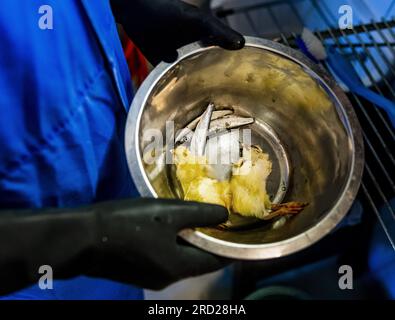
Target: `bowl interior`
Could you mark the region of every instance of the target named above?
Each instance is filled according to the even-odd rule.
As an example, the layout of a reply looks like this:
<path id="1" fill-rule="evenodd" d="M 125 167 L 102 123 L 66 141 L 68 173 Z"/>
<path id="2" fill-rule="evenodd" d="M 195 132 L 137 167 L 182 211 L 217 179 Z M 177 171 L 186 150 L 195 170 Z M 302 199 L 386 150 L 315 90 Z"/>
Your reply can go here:
<path id="1" fill-rule="evenodd" d="M 228 51 L 217 48 L 210 48 L 186 57 L 164 73 L 158 82 L 152 87 L 144 105 L 138 124 L 138 134 L 139 152 L 147 181 L 157 197 L 176 197 L 177 195 L 169 166 L 160 166 L 157 161 L 146 161 L 147 152 L 152 156 L 149 147 L 152 142 L 152 132 L 159 132 L 165 138 L 164 143 L 168 149 L 172 147 L 172 132 L 182 128 L 202 113 L 210 101 L 223 108 L 232 107 L 236 114 L 254 117 L 257 122 L 251 126 L 253 143 L 259 144 L 270 156 L 274 168 L 269 183 L 269 192 L 273 199 L 308 202 L 309 206 L 299 215 L 289 220 L 283 225 L 275 221 L 252 224 L 247 228 L 236 230 L 221 230 L 214 228 L 207 228 L 199 230 L 210 236 L 233 243 L 252 244 L 272 243 L 290 238 L 303 232 L 314 225 L 328 213 L 342 196 L 350 178 L 351 167 L 353 162 L 353 142 L 343 107 L 329 88 L 315 73 L 280 53 L 249 46 L 239 51 Z M 168 121 L 174 122 L 174 128 L 167 126 Z"/>

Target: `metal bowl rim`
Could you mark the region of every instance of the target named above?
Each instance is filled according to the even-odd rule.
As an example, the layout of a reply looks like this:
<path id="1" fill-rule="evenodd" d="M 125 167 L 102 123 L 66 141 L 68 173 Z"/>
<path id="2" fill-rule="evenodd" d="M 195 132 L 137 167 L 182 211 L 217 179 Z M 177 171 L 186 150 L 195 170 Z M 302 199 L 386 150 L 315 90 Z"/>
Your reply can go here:
<path id="1" fill-rule="evenodd" d="M 324 69 L 307 58 L 300 52 L 276 42 L 264 39 L 252 37 L 246 37 L 246 47 L 254 47 L 274 52 L 295 62 L 301 66 L 323 84 L 331 93 L 340 107 L 347 122 L 346 128 L 350 138 L 353 150 L 351 168 L 348 180 L 342 194 L 331 210 L 317 223 L 302 233 L 285 240 L 272 243 L 252 245 L 227 242 L 207 235 L 197 230 L 189 229 L 181 231 L 179 235 L 190 243 L 209 252 L 231 258 L 249 260 L 271 259 L 288 255 L 301 250 L 313 244 L 332 231 L 347 213 L 355 199 L 361 183 L 364 165 L 364 148 L 361 128 L 354 110 L 346 95 L 335 81 Z M 149 182 L 144 170 L 138 143 L 138 137 L 141 117 L 147 100 L 155 86 L 166 73 L 183 60 L 198 53 L 215 48 L 210 46 L 204 46 L 201 42 L 196 42 L 178 49 L 178 59 L 172 63 L 162 62 L 152 71 L 139 89 L 134 98 L 128 115 L 125 133 L 125 147 L 128 165 L 135 184 L 142 197 L 150 197 L 157 198 L 158 196 Z"/>

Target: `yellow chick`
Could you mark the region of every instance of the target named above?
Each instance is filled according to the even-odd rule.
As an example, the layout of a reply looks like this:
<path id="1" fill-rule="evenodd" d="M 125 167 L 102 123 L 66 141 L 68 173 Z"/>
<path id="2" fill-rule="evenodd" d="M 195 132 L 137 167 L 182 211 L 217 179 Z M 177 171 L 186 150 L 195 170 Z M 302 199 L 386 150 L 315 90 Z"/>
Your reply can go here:
<path id="1" fill-rule="evenodd" d="M 230 185 L 228 181 L 219 182 L 218 180 L 213 179 L 205 177 L 202 177 L 195 180 L 190 183 L 189 188 L 185 194 L 184 200 L 191 201 L 203 202 L 213 204 L 220 205 L 226 208 L 230 211 L 231 210 L 232 196 L 230 189 Z"/>
<path id="2" fill-rule="evenodd" d="M 238 164 L 234 165 L 230 182 L 232 197 L 232 211 L 246 217 L 254 217 L 262 219 L 270 214 L 269 211 L 271 208 L 271 202 L 266 191 L 266 186 L 267 180 L 272 170 L 272 164 L 269 159 L 269 156 L 262 151 L 262 149 L 256 146 L 243 147 L 243 155 Z"/>
<path id="3" fill-rule="evenodd" d="M 208 173 L 210 169 L 207 158 L 194 156 L 188 149 L 182 146 L 178 146 L 173 152 L 175 165 L 176 165 L 176 176 L 181 185 L 184 195 L 184 200 L 191 201 L 204 202 L 223 206 L 230 210 L 231 200 L 230 186 L 229 181 L 220 181 L 210 178 Z"/>
<path id="4" fill-rule="evenodd" d="M 233 165 L 231 180 L 220 181 L 213 179 L 210 173 L 211 168 L 206 157 L 195 157 L 187 148 L 180 146 L 173 151 L 176 168 L 176 176 L 180 183 L 184 194 L 184 200 L 191 201 L 203 202 L 220 205 L 226 207 L 230 213 L 236 213 L 243 216 L 263 219 L 270 214 L 271 202 L 266 191 L 266 181 L 272 170 L 272 164 L 269 159 L 269 156 L 263 152 L 261 148 L 254 146 L 243 148 L 243 156 L 237 164 Z"/>
<path id="5" fill-rule="evenodd" d="M 206 157 L 199 157 L 192 154 L 189 149 L 183 146 L 178 146 L 173 152 L 173 159 L 176 166 L 176 176 L 181 185 L 185 194 L 188 191 L 192 182 L 199 178 L 206 177 L 208 173 L 208 161 Z"/>

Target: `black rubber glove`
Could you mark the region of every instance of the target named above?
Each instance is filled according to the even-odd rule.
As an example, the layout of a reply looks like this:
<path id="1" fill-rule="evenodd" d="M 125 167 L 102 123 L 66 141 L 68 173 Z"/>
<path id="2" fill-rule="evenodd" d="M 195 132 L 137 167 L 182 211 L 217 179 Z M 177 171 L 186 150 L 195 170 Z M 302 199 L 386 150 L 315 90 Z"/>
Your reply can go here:
<path id="1" fill-rule="evenodd" d="M 217 45 L 227 49 L 233 50 L 240 49 L 244 46 L 245 40 L 243 36 L 226 26 L 213 16 L 208 13 L 202 11 L 196 7 L 177 0 L 110 0 L 115 18 L 124 28 L 128 35 L 152 64 L 156 64 L 162 60 L 168 62 L 176 61 L 177 55 L 177 49 L 187 44 L 200 40 L 209 45 Z"/>
<path id="2" fill-rule="evenodd" d="M 217 270 L 225 265 L 225 260 L 185 244 L 178 243 L 177 234 L 183 228 L 215 225 L 225 221 L 227 217 L 226 209 L 216 206 L 170 200 L 139 199 L 102 203 L 87 207 L 69 210 L 65 209 L 38 211 L 3 211 L 0 215 L 0 294 L 7 294 L 37 282 L 41 275 L 38 272 L 40 266 L 49 264 L 53 269 L 54 278 L 68 278 L 82 274 L 124 282 L 152 289 L 160 289 L 182 278 L 198 275 Z"/>

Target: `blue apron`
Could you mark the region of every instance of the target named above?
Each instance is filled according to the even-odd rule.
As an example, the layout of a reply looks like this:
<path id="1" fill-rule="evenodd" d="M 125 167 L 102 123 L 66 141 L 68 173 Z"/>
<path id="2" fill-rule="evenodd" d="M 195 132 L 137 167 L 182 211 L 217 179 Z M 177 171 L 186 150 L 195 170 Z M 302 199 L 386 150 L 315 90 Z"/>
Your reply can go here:
<path id="1" fill-rule="evenodd" d="M 137 192 L 129 175 L 123 147 L 123 137 L 127 111 L 132 99 L 132 89 L 127 67 L 108 0 L 47 0 L 43 2 L 35 0 L 2 0 L 0 14 L 0 140 L 1 147 L 0 160 L 0 207 L 9 208 L 72 207 L 106 200 L 137 196 Z M 54 281 L 54 290 L 40 290 L 36 285 L 4 298 L 16 299 L 142 299 L 142 290 L 131 286 L 104 280 L 79 277 L 71 280 Z M 45 4 L 52 7 L 53 29 L 42 29 L 39 20 L 49 11 L 39 12 L 39 7 Z"/>

